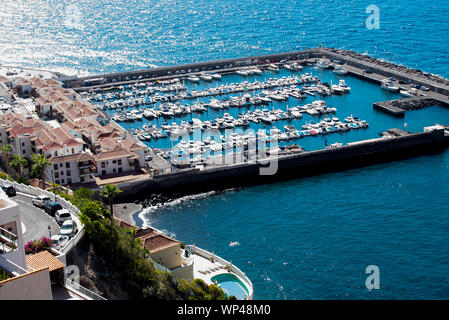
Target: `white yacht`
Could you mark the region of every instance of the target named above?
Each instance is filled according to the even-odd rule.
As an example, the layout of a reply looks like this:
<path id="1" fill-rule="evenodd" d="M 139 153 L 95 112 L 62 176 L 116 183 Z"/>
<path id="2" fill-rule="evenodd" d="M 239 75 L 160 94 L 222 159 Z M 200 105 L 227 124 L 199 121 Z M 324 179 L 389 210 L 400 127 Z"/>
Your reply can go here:
<path id="1" fill-rule="evenodd" d="M 192 74 L 191 75 L 190 74 L 188 78 L 187 76 L 187 80 L 191 82 L 198 83 L 200 80 L 201 79 L 196 76 Z"/>
<path id="2" fill-rule="evenodd" d="M 320 69 L 326 69 L 330 67 L 328 63 L 325 59 L 319 59 L 316 64 L 316 67 Z"/>
<path id="3" fill-rule="evenodd" d="M 221 80 L 222 76 L 220 74 L 216 73 L 213 73 L 209 75 L 213 78 L 211 79 L 217 80 Z"/>
<path id="4" fill-rule="evenodd" d="M 334 84 L 331 87 L 331 91 L 332 89 L 333 93 L 338 94 L 342 94 L 346 92 L 345 90 L 338 85 Z"/>
<path id="5" fill-rule="evenodd" d="M 351 86 L 350 88 L 346 83 L 345 80 L 341 79 L 340 81 L 339 79 L 339 87 L 345 90 L 345 92 L 349 92 L 351 90 Z"/>
<path id="6" fill-rule="evenodd" d="M 212 76 L 206 73 L 203 73 L 199 75 L 199 78 L 202 80 L 206 81 L 210 81 L 212 80 Z"/>
<path id="7" fill-rule="evenodd" d="M 288 63 L 283 66 L 288 70 L 293 71 L 302 71 L 303 67 L 299 63 L 293 62 L 295 63 Z"/>
<path id="8" fill-rule="evenodd" d="M 406 97 L 413 97 L 418 95 L 417 89 L 413 88 L 409 90 L 400 90 L 401 95 L 405 96 Z"/>
<path id="9" fill-rule="evenodd" d="M 263 71 L 256 67 L 255 67 L 251 68 L 251 69 L 253 73 L 253 74 L 258 75 L 262 75 Z"/>
<path id="10" fill-rule="evenodd" d="M 237 74 L 243 76 L 248 76 L 249 74 L 247 70 L 243 69 L 240 69 L 236 71 Z"/>
<path id="11" fill-rule="evenodd" d="M 279 67 L 275 64 L 271 64 L 268 66 L 268 70 L 272 71 L 277 72 L 279 71 Z"/>
<path id="12" fill-rule="evenodd" d="M 340 75 L 345 75 L 349 72 L 341 66 L 339 65 L 338 65 L 334 68 L 333 72 Z"/>
<path id="13" fill-rule="evenodd" d="M 391 79 L 386 79 L 382 80 L 381 88 L 382 88 L 389 91 L 394 92 L 395 92 L 399 91 L 399 87 L 396 85 L 394 83 Z"/>

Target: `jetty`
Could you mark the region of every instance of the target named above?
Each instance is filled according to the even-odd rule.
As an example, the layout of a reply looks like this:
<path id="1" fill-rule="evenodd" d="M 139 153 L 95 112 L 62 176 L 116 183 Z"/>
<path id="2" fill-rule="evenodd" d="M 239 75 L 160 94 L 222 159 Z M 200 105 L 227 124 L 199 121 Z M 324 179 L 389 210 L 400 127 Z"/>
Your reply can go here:
<path id="1" fill-rule="evenodd" d="M 405 111 L 416 110 L 422 109 L 428 107 L 439 105 L 440 106 L 447 106 L 448 103 L 428 97 L 415 97 L 411 98 L 407 98 L 376 102 L 373 104 L 373 108 L 393 115 L 398 117 L 402 117 L 405 115 Z"/>

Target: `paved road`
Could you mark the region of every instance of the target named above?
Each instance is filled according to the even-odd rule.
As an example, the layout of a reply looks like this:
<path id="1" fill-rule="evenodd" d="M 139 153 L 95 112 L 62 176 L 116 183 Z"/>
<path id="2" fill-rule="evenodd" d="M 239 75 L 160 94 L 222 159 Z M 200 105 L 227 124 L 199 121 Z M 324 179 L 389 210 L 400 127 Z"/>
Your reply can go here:
<path id="1" fill-rule="evenodd" d="M 23 235 L 24 243 L 28 242 L 28 241 L 37 239 L 45 236 L 49 237 L 50 235 L 48 228 L 49 224 L 51 228 L 51 235 L 59 234 L 59 226 L 56 222 L 53 217 L 49 216 L 44 210 L 34 206 L 31 201 L 32 198 L 18 194 L 10 199 L 18 203 L 22 221 L 23 225 L 25 225 L 26 231 Z"/>

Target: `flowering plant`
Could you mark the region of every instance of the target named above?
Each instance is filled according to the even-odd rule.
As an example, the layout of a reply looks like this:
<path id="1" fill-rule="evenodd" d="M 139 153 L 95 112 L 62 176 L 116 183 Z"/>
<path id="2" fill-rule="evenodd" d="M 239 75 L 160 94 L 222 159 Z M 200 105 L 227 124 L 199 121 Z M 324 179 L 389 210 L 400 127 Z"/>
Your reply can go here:
<path id="1" fill-rule="evenodd" d="M 34 254 L 45 250 L 49 250 L 52 246 L 52 240 L 47 237 L 42 237 L 41 239 L 33 240 L 26 243 L 25 248 L 25 253 L 28 254 Z"/>

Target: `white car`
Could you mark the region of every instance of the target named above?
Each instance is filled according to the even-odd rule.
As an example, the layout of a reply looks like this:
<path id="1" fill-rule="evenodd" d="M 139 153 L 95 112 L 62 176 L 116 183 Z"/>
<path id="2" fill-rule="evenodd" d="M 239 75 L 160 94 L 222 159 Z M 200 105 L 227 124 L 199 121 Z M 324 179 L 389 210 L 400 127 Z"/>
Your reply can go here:
<path id="1" fill-rule="evenodd" d="M 46 203 L 51 202 L 51 198 L 47 196 L 43 195 L 41 195 L 34 197 L 32 200 L 33 205 L 37 206 L 38 207 L 43 207 Z"/>
<path id="2" fill-rule="evenodd" d="M 71 220 L 67 220 L 65 221 L 64 221 L 60 229 L 60 234 L 64 236 L 72 237 L 76 234 L 77 230 L 77 226 L 75 221 Z"/>
<path id="3" fill-rule="evenodd" d="M 53 247 L 58 250 L 62 248 L 66 245 L 69 240 L 69 238 L 68 236 L 60 235 L 54 235 L 51 237 L 52 245 Z"/>
<path id="4" fill-rule="evenodd" d="M 64 221 L 69 220 L 71 220 L 71 215 L 69 210 L 65 209 L 59 209 L 55 214 L 55 218 L 56 222 L 60 225 L 62 225 Z"/>

